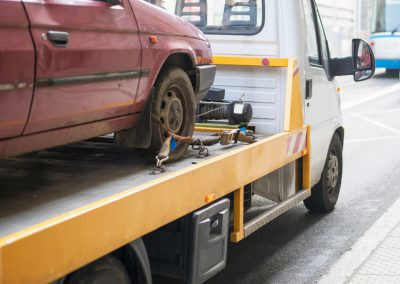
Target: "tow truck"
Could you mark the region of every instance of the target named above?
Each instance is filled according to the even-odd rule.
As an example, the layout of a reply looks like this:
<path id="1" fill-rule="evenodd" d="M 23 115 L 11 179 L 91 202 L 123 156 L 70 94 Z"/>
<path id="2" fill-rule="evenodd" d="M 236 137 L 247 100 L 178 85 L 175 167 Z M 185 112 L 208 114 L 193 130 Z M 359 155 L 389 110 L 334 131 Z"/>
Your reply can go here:
<path id="1" fill-rule="evenodd" d="M 153 166 L 145 162 L 132 150 L 113 148 L 113 138 L 107 136 L 0 161 L 0 283 L 7 283 L 140 283 L 151 283 L 154 275 L 178 279 L 186 283 L 203 283 L 225 267 L 228 241 L 239 242 L 302 201 L 311 211 L 326 212 L 333 210 L 339 194 L 342 170 L 342 152 L 344 133 L 340 117 L 340 100 L 333 80 L 334 76 L 354 74 L 356 80 L 363 80 L 372 76 L 374 71 L 373 54 L 367 43 L 361 40 L 353 40 L 353 57 L 329 59 L 329 51 L 314 1 L 246 1 L 250 8 L 235 8 L 231 24 L 235 31 L 219 34 L 229 25 L 229 16 L 221 29 L 212 28 L 209 38 L 214 48 L 213 64 L 217 65 L 216 87 L 225 87 L 229 97 L 245 93 L 255 110 L 251 124 L 255 125 L 256 142 L 251 144 L 236 141 L 224 146 L 218 144 L 208 147 L 209 157 L 197 159 L 198 151 L 190 149 L 184 158 L 168 165 L 165 172 L 151 176 Z M 211 125 L 198 124 L 193 137 L 214 137 L 233 130 L 220 124 Z M 251 200 L 256 197 L 265 201 L 261 209 L 252 211 Z M 191 10 L 197 20 L 203 15 L 201 7 Z M 319 118 L 331 115 L 332 126 Z M 245 28 L 258 27 L 243 35 L 240 25 Z M 206 2 L 185 0 L 189 6 Z M 264 15 L 253 20 L 254 12 Z M 316 107 L 325 112 L 318 116 Z M 242 1 L 233 1 L 239 6 Z"/>

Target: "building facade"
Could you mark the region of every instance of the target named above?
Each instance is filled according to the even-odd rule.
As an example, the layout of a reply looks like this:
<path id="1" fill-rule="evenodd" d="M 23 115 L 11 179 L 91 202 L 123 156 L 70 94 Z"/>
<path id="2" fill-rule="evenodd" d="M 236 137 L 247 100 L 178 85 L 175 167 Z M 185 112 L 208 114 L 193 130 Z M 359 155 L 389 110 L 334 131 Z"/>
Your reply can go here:
<path id="1" fill-rule="evenodd" d="M 356 37 L 367 38 L 370 31 L 370 20 L 371 16 L 370 13 L 371 9 L 370 9 L 372 0 L 316 0 L 325 29 L 326 35 L 328 39 L 332 56 L 343 56 L 348 55 L 351 51 L 351 39 Z"/>

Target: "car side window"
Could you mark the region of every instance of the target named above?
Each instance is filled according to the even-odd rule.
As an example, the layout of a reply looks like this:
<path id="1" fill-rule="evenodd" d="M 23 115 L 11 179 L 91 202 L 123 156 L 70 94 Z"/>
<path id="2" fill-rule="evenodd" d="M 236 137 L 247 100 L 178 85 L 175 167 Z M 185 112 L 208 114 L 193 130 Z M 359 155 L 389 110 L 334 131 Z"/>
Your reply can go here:
<path id="1" fill-rule="evenodd" d="M 320 59 L 318 43 L 317 30 L 315 23 L 314 11 L 313 11 L 310 0 L 303 0 L 305 16 L 306 24 L 307 44 L 307 48 L 309 61 L 311 65 L 316 65 L 320 66 L 322 65 Z"/>

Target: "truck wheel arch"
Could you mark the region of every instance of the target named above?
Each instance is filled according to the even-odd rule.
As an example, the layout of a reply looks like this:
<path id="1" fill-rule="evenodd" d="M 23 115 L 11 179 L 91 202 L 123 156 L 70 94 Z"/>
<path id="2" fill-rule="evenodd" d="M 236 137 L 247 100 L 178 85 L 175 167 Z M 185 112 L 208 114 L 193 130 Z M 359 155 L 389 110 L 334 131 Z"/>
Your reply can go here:
<path id="1" fill-rule="evenodd" d="M 330 144 L 332 141 L 334 136 L 337 135 L 339 136 L 342 146 L 344 146 L 344 136 L 345 132 L 343 127 L 339 125 L 333 133 L 331 138 L 329 142 Z M 312 187 L 316 186 L 319 182 L 321 178 L 323 170 L 322 169 L 321 174 L 317 180 L 313 180 L 312 183 Z M 329 149 L 329 146 L 326 154 L 327 156 Z"/>
<path id="2" fill-rule="evenodd" d="M 311 190 L 311 196 L 304 200 L 304 204 L 310 211 L 322 213 L 333 211 L 339 196 L 342 178 L 343 168 L 343 158 L 342 151 L 343 147 L 339 133 L 335 132 L 331 140 L 322 174 L 319 181 Z"/>
<path id="3" fill-rule="evenodd" d="M 334 134 L 337 133 L 341 141 L 343 147 L 344 143 L 344 129 L 341 125 L 341 127 L 338 127 L 335 132 Z M 333 137 L 332 138 L 333 140 Z"/>
<path id="4" fill-rule="evenodd" d="M 104 266 L 109 269 L 111 269 L 109 265 L 111 260 L 111 267 L 113 271 L 119 275 L 125 274 L 127 279 L 129 278 L 132 283 L 139 283 L 152 284 L 152 278 L 150 264 L 145 246 L 141 237 L 115 251 L 96 260 L 51 283 L 54 284 L 65 284 L 71 281 L 76 282 L 77 279 L 81 279 L 87 277 L 93 278 L 94 274 L 93 273 L 101 272 L 101 270 L 104 270 Z M 103 264 L 102 269 L 98 269 L 100 263 Z M 101 278 L 103 275 L 97 275 Z"/>
<path id="5" fill-rule="evenodd" d="M 146 248 L 142 239 L 140 238 L 128 244 L 122 248 L 122 254 L 120 257 L 125 267 L 131 275 L 137 273 L 139 278 L 139 283 L 151 284 L 152 280 L 150 264 Z"/>

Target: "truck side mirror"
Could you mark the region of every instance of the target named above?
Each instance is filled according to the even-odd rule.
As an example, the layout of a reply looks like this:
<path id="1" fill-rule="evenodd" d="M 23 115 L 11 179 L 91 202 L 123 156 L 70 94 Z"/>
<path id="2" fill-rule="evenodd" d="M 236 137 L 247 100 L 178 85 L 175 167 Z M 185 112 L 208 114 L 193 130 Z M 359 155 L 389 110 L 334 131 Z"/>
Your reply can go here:
<path id="1" fill-rule="evenodd" d="M 353 51 L 354 73 L 354 81 L 361 81 L 366 80 L 370 78 L 374 75 L 375 71 L 375 60 L 373 51 L 369 44 L 363 40 L 359 39 L 353 39 Z"/>
<path id="2" fill-rule="evenodd" d="M 354 81 L 363 81 L 368 79 L 374 75 L 375 71 L 375 58 L 372 49 L 369 44 L 365 41 L 361 39 L 352 39 L 352 49 L 353 53 L 352 57 L 339 58 L 335 58 L 331 60 L 332 76 L 338 76 L 353 75 Z"/>

